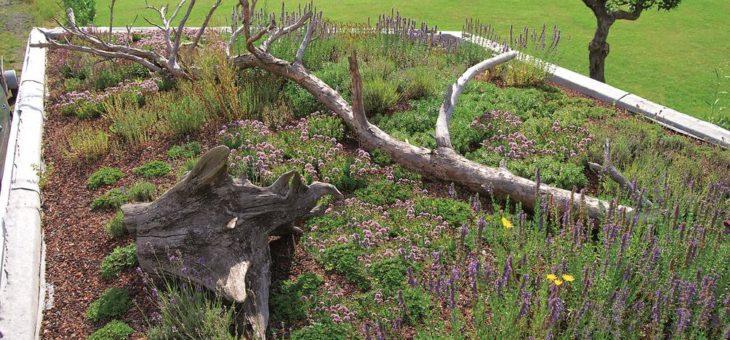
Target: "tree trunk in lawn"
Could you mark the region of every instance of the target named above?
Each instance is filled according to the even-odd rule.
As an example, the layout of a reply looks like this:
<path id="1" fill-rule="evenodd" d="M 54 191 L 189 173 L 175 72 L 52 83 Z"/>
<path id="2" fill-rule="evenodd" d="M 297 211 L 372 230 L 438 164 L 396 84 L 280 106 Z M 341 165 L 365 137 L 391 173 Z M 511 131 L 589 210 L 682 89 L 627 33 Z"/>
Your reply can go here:
<path id="1" fill-rule="evenodd" d="M 254 338 L 264 339 L 269 317 L 268 303 L 271 259 L 269 245 L 269 236 L 291 234 L 299 231 L 292 226 L 292 222 L 319 212 L 317 201 L 325 195 L 333 195 L 338 199 L 343 197 L 335 187 L 329 184 L 315 182 L 307 186 L 296 171 L 284 174 L 271 186 L 264 188 L 256 186 L 245 180 L 233 179 L 227 174 L 229 149 L 223 145 L 208 151 L 189 174 L 170 190 L 152 203 L 128 204 L 123 206 L 125 228 L 136 235 L 137 255 L 140 267 L 146 272 L 189 280 L 218 293 L 225 298 L 243 304 L 244 316 L 251 325 Z"/>
<path id="2" fill-rule="evenodd" d="M 605 82 L 605 61 L 610 51 L 607 41 L 609 31 L 615 20 L 608 15 L 601 14 L 597 14 L 597 27 L 593 39 L 589 45 L 589 51 L 590 77 L 595 80 Z"/>

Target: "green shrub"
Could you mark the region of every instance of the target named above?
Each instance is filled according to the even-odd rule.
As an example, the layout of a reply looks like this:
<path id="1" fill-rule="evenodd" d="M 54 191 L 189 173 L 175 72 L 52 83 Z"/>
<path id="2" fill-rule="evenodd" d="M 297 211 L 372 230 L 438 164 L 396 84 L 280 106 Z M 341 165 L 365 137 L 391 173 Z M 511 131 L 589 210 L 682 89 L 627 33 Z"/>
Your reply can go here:
<path id="1" fill-rule="evenodd" d="M 95 128 L 82 127 L 82 128 L 70 134 L 67 138 L 67 147 L 64 151 L 64 156 L 69 159 L 81 159 L 87 162 L 92 162 L 97 160 L 106 155 L 109 151 L 109 135 L 103 131 L 94 129 Z"/>
<path id="2" fill-rule="evenodd" d="M 351 243 L 339 244 L 326 249 L 322 255 L 322 260 L 326 270 L 333 270 L 344 276 L 347 280 L 358 286 L 359 288 L 364 290 L 370 288 L 370 283 L 365 275 L 362 264 L 357 258 L 363 253 L 363 249 L 356 245 Z"/>
<path id="3" fill-rule="evenodd" d="M 123 74 L 118 69 L 114 68 L 103 68 L 95 75 L 94 84 L 95 89 L 100 91 L 117 85 L 124 80 Z"/>
<path id="4" fill-rule="evenodd" d="M 131 302 L 127 290 L 119 288 L 109 288 L 100 297 L 89 305 L 86 314 L 86 319 L 92 322 L 97 322 L 123 316 L 128 311 L 131 306 Z"/>
<path id="5" fill-rule="evenodd" d="M 154 200 L 157 194 L 157 190 L 156 186 L 152 183 L 145 181 L 135 183 L 132 187 L 130 187 L 127 192 L 127 195 L 130 201 L 135 202 L 146 202 Z"/>
<path id="6" fill-rule="evenodd" d="M 324 106 L 313 96 L 307 91 L 297 84 L 289 82 L 285 87 L 284 91 L 290 107 L 295 117 L 300 118 L 305 117 L 314 112 L 324 110 Z"/>
<path id="7" fill-rule="evenodd" d="M 149 340 L 166 339 L 201 339 L 232 340 L 240 338 L 235 334 L 231 334 L 231 330 L 235 328 L 234 307 L 227 307 L 220 297 L 211 296 L 204 290 L 188 282 L 174 283 L 166 280 L 164 288 L 159 291 L 159 297 L 156 301 L 161 317 L 158 323 L 148 329 L 147 336 Z"/>
<path id="8" fill-rule="evenodd" d="M 454 58 L 457 63 L 469 66 L 474 65 L 486 59 L 490 56 L 489 52 L 481 46 L 474 43 L 468 42 L 463 42 L 458 45 Z"/>
<path id="9" fill-rule="evenodd" d="M 76 23 L 79 27 L 83 26 L 87 26 L 93 23 L 96 13 L 96 0 L 63 0 L 62 2 L 64 10 L 69 8 L 73 9 L 74 14 Z"/>
<path id="10" fill-rule="evenodd" d="M 380 149 L 374 149 L 369 151 L 371 158 L 372 161 L 377 164 L 383 166 L 389 165 L 393 163 L 390 157 L 389 157 L 387 153 L 386 153 Z"/>
<path id="11" fill-rule="evenodd" d="M 104 229 L 112 238 L 120 238 L 126 234 L 126 229 L 123 225 L 123 221 L 124 215 L 120 209 L 114 216 L 114 217 L 105 224 Z"/>
<path id="12" fill-rule="evenodd" d="M 60 109 L 61 113 L 66 116 L 75 116 L 81 119 L 86 119 L 95 118 L 101 116 L 105 111 L 105 106 L 101 103 L 90 100 L 80 100 L 76 102 L 71 104 L 65 105 Z"/>
<path id="13" fill-rule="evenodd" d="M 333 138 L 339 141 L 344 139 L 345 133 L 345 128 L 341 119 L 336 116 L 328 115 L 317 115 L 308 119 L 309 135 L 310 138 L 316 135 L 320 135 L 329 138 Z"/>
<path id="14" fill-rule="evenodd" d="M 414 207 L 417 213 L 425 212 L 443 217 L 453 227 L 459 227 L 463 224 L 466 223 L 471 215 L 471 212 L 469 204 L 454 199 L 444 198 L 423 197 L 417 200 Z"/>
<path id="15" fill-rule="evenodd" d="M 319 170 L 323 175 L 330 178 L 330 182 L 340 190 L 347 191 L 353 191 L 359 188 L 365 187 L 367 183 L 364 179 L 353 176 L 351 167 L 355 164 L 355 159 L 350 156 L 337 156 L 333 160 L 326 162 L 324 166 Z"/>
<path id="16" fill-rule="evenodd" d="M 120 207 L 124 204 L 128 202 L 128 198 L 126 193 L 122 189 L 118 188 L 115 188 L 108 191 L 94 199 L 91 204 L 91 209 L 94 210 L 111 209 L 115 209 Z"/>
<path id="17" fill-rule="evenodd" d="M 304 273 L 295 282 L 288 280 L 279 282 L 272 287 L 271 294 L 269 302 L 272 319 L 291 323 L 297 321 L 305 319 L 307 315 L 307 311 L 316 304 L 310 299 L 303 299 L 303 297 L 313 295 L 324 282 L 322 278 L 312 273 Z"/>
<path id="18" fill-rule="evenodd" d="M 371 78 L 373 79 L 366 80 L 363 85 L 363 99 L 365 111 L 368 115 L 383 114 L 392 110 L 400 99 L 397 90 L 397 85 L 381 78 Z"/>
<path id="19" fill-rule="evenodd" d="M 141 166 L 134 169 L 134 173 L 140 176 L 151 178 L 152 177 L 159 177 L 167 175 L 171 170 L 170 165 L 162 161 L 157 160 L 146 163 Z"/>
<path id="20" fill-rule="evenodd" d="M 172 159 L 190 159 L 195 157 L 199 155 L 202 148 L 200 143 L 196 141 L 180 145 L 176 145 L 169 148 L 167 152 L 168 157 Z"/>
<path id="21" fill-rule="evenodd" d="M 84 85 L 84 81 L 82 79 L 76 78 L 69 78 L 64 80 L 64 85 L 63 85 L 65 92 L 80 92 Z M 66 112 L 65 111 L 64 113 L 62 108 L 62 113 L 67 114 Z"/>
<path id="22" fill-rule="evenodd" d="M 133 145 L 139 145 L 152 140 L 156 137 L 159 131 L 159 125 L 158 112 L 164 109 L 150 103 L 143 108 L 141 105 L 144 99 L 136 92 L 130 91 L 113 95 L 103 102 L 104 106 L 104 117 L 111 121 L 110 131 L 119 136 L 128 144 Z"/>
<path id="23" fill-rule="evenodd" d="M 406 265 L 401 258 L 395 257 L 390 258 L 386 258 L 372 264 L 369 270 L 375 284 L 382 288 L 385 293 L 389 295 L 394 294 L 406 284 Z"/>
<path id="24" fill-rule="evenodd" d="M 398 164 L 393 167 L 393 173 L 396 180 L 405 179 L 406 179 L 419 182 L 421 181 L 421 175 L 415 172 L 409 170 L 402 166 Z"/>
<path id="25" fill-rule="evenodd" d="M 583 188 L 587 183 L 587 179 L 583 171 L 583 167 L 573 163 L 557 161 L 549 157 L 543 157 L 525 161 L 517 161 L 508 163 L 508 168 L 518 175 L 524 177 L 534 179 L 536 170 L 540 168 L 540 175 L 542 183 L 553 185 L 570 190 L 574 188 Z"/>
<path id="26" fill-rule="evenodd" d="M 406 287 L 402 292 L 403 299 L 405 306 L 406 313 L 405 321 L 412 325 L 414 325 L 430 316 L 432 307 L 431 297 L 422 287 Z"/>
<path id="27" fill-rule="evenodd" d="M 88 78 L 90 74 L 90 67 L 78 67 L 78 65 L 74 65 L 67 63 L 60 67 L 60 72 L 64 79 L 69 79 L 84 80 Z"/>
<path id="28" fill-rule="evenodd" d="M 431 68 L 423 66 L 424 67 L 416 67 L 405 70 L 401 76 L 401 82 L 399 88 L 402 98 L 406 100 L 417 99 L 432 96 L 436 94 L 438 90 L 437 86 L 437 82 L 434 81 L 433 72 Z"/>
<path id="29" fill-rule="evenodd" d="M 394 204 L 397 200 L 404 201 L 412 197 L 414 192 L 407 186 L 397 184 L 387 180 L 377 180 L 379 181 L 370 182 L 366 187 L 356 190 L 354 193 L 356 197 L 365 202 L 380 206 Z"/>
<path id="30" fill-rule="evenodd" d="M 177 100 L 170 99 L 167 109 L 161 115 L 174 137 L 182 137 L 200 131 L 204 124 L 206 119 L 206 114 L 203 105 L 195 97 L 187 97 Z"/>
<path id="31" fill-rule="evenodd" d="M 136 244 L 130 244 L 123 247 L 117 247 L 108 255 L 104 258 L 101 264 L 101 276 L 105 279 L 111 279 L 117 277 L 122 270 L 134 267 L 137 263 L 136 249 Z"/>
<path id="32" fill-rule="evenodd" d="M 124 175 L 122 171 L 117 168 L 109 167 L 103 167 L 93 173 L 87 180 L 87 188 L 92 189 L 96 189 L 101 186 L 114 184 L 120 180 Z"/>
<path id="33" fill-rule="evenodd" d="M 337 324 L 328 322 L 326 323 L 316 323 L 294 331 L 291 335 L 291 340 L 319 340 L 323 339 L 334 340 L 341 340 L 350 339 L 351 327 L 350 325 L 342 323 Z"/>
<path id="34" fill-rule="evenodd" d="M 124 322 L 119 320 L 112 320 L 103 327 L 92 333 L 88 338 L 88 340 L 125 340 L 134 333 L 134 329 L 133 329 L 128 325 Z"/>

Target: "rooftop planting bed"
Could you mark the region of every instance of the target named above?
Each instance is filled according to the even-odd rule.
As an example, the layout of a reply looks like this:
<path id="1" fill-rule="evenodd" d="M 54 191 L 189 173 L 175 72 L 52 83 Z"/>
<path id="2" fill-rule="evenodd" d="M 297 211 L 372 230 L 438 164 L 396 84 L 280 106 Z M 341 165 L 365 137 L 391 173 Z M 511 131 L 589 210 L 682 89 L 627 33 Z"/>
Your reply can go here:
<path id="1" fill-rule="evenodd" d="M 613 209 L 597 221 L 580 209 L 563 209 L 547 198 L 528 211 L 512 201 L 473 193 L 453 183 L 427 178 L 392 161 L 382 150 L 364 150 L 347 126 L 300 86 L 263 70 L 228 68 L 224 48 L 228 34 L 208 31 L 197 50 L 181 52 L 183 62 L 196 65 L 197 81 L 168 81 L 129 61 L 101 59 L 63 50 L 51 50 L 48 60 L 49 98 L 44 150 L 47 169 L 43 176 L 44 232 L 47 245 L 47 281 L 55 286 L 55 305 L 44 314 L 43 335 L 49 338 L 146 336 L 150 338 L 235 338 L 246 332 L 240 308 L 193 283 L 170 278 L 156 279 L 137 269 L 136 247 L 122 225 L 121 204 L 154 200 L 192 169 L 201 153 L 221 144 L 231 149 L 229 173 L 266 187 L 282 174 L 295 170 L 309 183 L 316 181 L 334 184 L 345 196 L 345 201 L 324 200 L 325 214 L 299 222 L 302 237 L 273 237 L 269 336 L 277 339 L 376 338 L 653 337 L 677 336 L 717 338 L 730 332 L 730 240 L 730 152 L 671 133 L 654 124 L 544 82 L 544 71 L 513 60 L 479 76 L 465 87 L 450 123 L 453 149 L 473 161 L 575 192 L 576 202 L 585 194 L 638 209 L 630 218 Z M 357 33 L 340 23 L 341 33 L 324 35 L 310 43 L 302 64 L 349 100 L 352 86 L 347 57 L 356 50 L 360 59 L 365 111 L 374 124 L 398 139 L 423 147 L 435 148 L 434 128 L 446 87 L 471 66 L 491 56 L 482 47 L 449 39 L 437 40 L 420 36 Z M 143 49 L 164 49 L 162 34 L 155 31 L 113 35 L 114 41 Z M 605 164 L 605 141 L 610 139 L 609 160 L 631 183 L 632 191 L 621 188 L 607 173 L 591 170 L 589 163 Z M 287 35 L 272 44 L 271 54 L 293 60 L 302 37 Z M 171 253 L 160 255 L 184 268 L 205 265 L 216 258 L 183 258 Z M 187 30 L 189 40 L 197 31 Z"/>

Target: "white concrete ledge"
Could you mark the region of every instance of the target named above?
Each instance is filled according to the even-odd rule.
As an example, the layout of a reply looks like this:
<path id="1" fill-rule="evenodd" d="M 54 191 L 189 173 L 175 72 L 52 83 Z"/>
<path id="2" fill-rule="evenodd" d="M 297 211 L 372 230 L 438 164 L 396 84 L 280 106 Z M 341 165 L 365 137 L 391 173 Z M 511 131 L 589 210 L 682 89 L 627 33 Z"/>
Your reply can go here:
<path id="1" fill-rule="evenodd" d="M 41 226 L 41 197 L 38 171 L 42 164 L 41 154 L 44 117 L 46 50 L 41 48 L 32 48 L 29 44 L 45 42 L 45 36 L 35 28 L 30 34 L 26 51 L 18 96 L 16 101 L 0 191 L 0 221 L 2 225 L 2 244 L 3 250 L 0 264 L 0 338 L 11 339 L 39 339 L 44 295 L 44 247 Z"/>
<path id="2" fill-rule="evenodd" d="M 545 64 L 551 74 L 550 80 L 560 85 L 597 99 L 611 104 L 647 118 L 675 131 L 700 140 L 726 148 L 730 147 L 730 131 L 713 124 L 650 101 L 626 91 L 622 90 L 553 64 Z M 464 38 L 461 32 L 453 31 L 444 31 L 443 33 L 476 43 L 492 51 L 499 51 L 500 45 L 488 40 Z M 535 62 L 539 59 L 522 53 L 518 58 L 528 62 Z"/>

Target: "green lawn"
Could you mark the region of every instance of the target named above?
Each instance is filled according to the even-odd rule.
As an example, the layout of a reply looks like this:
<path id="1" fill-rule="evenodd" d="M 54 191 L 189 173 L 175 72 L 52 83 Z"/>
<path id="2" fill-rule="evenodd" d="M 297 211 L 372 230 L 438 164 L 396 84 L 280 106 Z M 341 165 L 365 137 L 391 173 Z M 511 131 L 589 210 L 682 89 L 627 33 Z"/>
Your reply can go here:
<path id="1" fill-rule="evenodd" d="M 676 11 L 665 13 L 647 12 L 636 22 L 617 22 L 609 36 L 612 50 L 607 63 L 607 79 L 610 84 L 695 116 L 705 118 L 709 115 L 708 101 L 714 98 L 715 69 L 730 62 L 730 25 L 728 21 L 730 1 L 724 0 L 685 1 Z M 454 0 L 391 1 L 383 0 L 367 1 L 361 0 L 315 1 L 329 19 L 362 22 L 395 8 L 405 16 L 426 21 L 448 30 L 459 30 L 465 18 L 471 17 L 492 23 L 498 31 L 507 32 L 511 23 L 514 27 L 550 25 L 557 24 L 562 32 L 560 65 L 582 73 L 587 73 L 587 45 L 592 36 L 595 21 L 591 13 L 580 0 L 510 0 L 465 0 L 456 5 Z M 142 17 L 155 18 L 153 11 L 144 11 L 144 1 L 117 1 L 115 25 L 120 26 L 131 23 L 138 14 L 137 25 L 146 25 Z M 215 20 L 214 25 L 224 25 L 229 18 L 234 0 L 224 0 Z M 191 20 L 190 25 L 199 25 L 213 0 L 201 0 Z M 108 25 L 108 0 L 98 0 L 97 21 L 98 25 Z M 278 9 L 280 2 L 261 0 L 260 5 L 273 9 Z M 296 5 L 301 1 L 285 1 L 290 5 Z"/>

